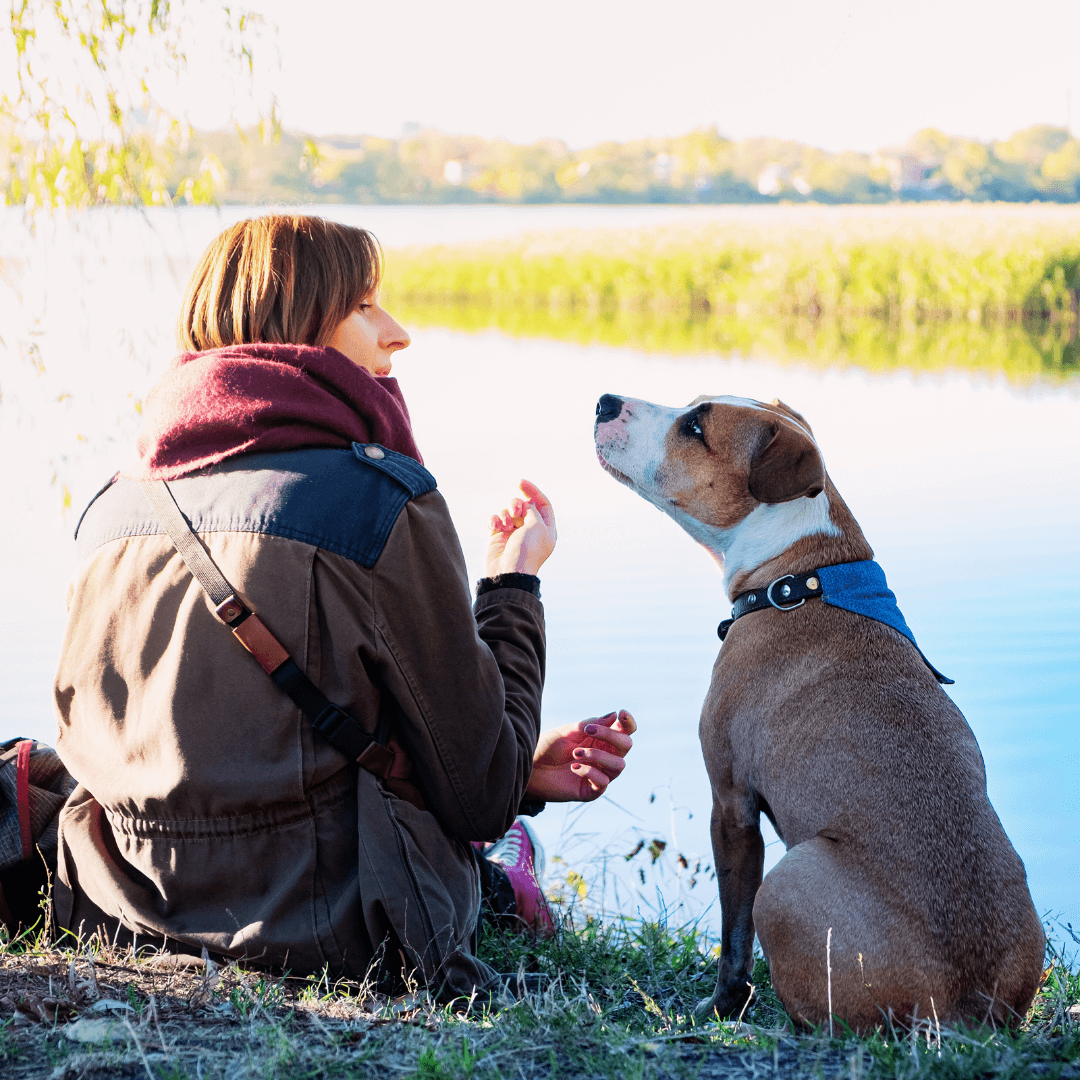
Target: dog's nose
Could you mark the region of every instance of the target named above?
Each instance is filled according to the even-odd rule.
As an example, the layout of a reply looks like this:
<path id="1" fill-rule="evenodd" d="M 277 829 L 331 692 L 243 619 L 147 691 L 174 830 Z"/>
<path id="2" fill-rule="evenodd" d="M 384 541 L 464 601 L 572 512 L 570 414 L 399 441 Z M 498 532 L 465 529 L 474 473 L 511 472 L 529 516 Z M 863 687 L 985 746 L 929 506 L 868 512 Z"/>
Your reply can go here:
<path id="1" fill-rule="evenodd" d="M 604 394 L 600 398 L 597 404 L 596 411 L 597 422 L 601 423 L 615 419 L 619 414 L 623 405 L 623 400 L 616 396 L 609 394 Z"/>

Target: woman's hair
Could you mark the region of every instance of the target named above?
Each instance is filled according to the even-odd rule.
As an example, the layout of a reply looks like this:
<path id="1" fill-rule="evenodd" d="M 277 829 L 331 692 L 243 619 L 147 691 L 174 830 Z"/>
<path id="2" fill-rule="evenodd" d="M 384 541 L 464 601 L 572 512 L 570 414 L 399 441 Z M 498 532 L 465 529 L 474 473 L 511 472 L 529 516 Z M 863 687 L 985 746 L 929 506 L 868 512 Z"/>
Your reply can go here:
<path id="1" fill-rule="evenodd" d="M 302 214 L 275 214 L 239 222 L 222 232 L 206 249 L 188 284 L 177 326 L 177 344 L 187 352 L 240 344 L 277 343 L 324 345 L 347 315 L 377 290 L 381 275 L 381 253 L 376 239 L 365 230 Z"/>

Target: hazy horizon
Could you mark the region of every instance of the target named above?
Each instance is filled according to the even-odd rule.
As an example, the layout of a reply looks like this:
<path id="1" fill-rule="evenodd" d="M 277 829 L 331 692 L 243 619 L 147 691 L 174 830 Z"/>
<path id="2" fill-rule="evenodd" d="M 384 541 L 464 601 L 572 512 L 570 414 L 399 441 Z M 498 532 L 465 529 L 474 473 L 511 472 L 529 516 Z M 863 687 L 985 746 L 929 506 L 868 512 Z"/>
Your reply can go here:
<path id="1" fill-rule="evenodd" d="M 939 131 L 951 138 L 989 143 L 1006 141 L 1020 131 L 1041 127 L 1065 130 L 1075 139 L 1071 126 L 1037 119 L 1020 128 L 1008 131 L 997 137 L 986 139 L 968 132 L 950 130 L 933 123 L 928 123 L 908 133 L 906 137 L 865 150 L 848 147 L 834 149 L 767 132 L 738 136 L 733 135 L 716 124 L 701 125 L 696 128 L 659 134 L 646 134 L 625 139 L 605 138 L 583 145 L 573 144 L 556 135 L 542 135 L 532 139 L 515 139 L 498 135 L 486 135 L 477 131 L 444 128 L 437 124 L 418 121 L 405 121 L 396 133 L 371 130 L 338 130 L 318 131 L 282 122 L 282 130 L 295 135 L 303 135 L 326 141 L 374 138 L 398 141 L 412 137 L 424 131 L 435 131 L 450 138 L 478 138 L 490 141 L 504 141 L 512 145 L 525 147 L 545 142 L 561 142 L 573 153 L 604 144 L 619 144 L 676 139 L 696 131 L 716 129 L 719 137 L 735 142 L 745 142 L 757 140 L 797 143 L 832 155 L 847 153 L 866 155 L 888 150 L 905 148 L 919 132 L 930 130 Z M 234 121 L 212 128 L 196 128 L 199 134 L 232 134 L 237 129 Z"/>
<path id="2" fill-rule="evenodd" d="M 324 3 L 313 12 L 279 0 L 254 0 L 249 5 L 276 28 L 257 55 L 257 85 L 274 96 L 284 125 L 322 136 L 349 131 L 394 138 L 408 122 L 522 144 L 553 137 L 576 149 L 601 142 L 670 136 L 714 124 L 728 138 L 771 137 L 794 140 L 831 152 L 867 152 L 897 144 L 927 126 L 988 143 L 1038 122 L 1071 127 L 1080 96 L 1072 45 L 1080 36 L 1080 5 L 1066 0 L 1030 0 L 1022 9 L 1006 0 L 912 0 L 908 5 L 838 2 L 810 6 L 795 0 L 778 0 L 766 10 L 722 0 L 672 0 L 661 15 L 641 0 L 627 0 L 617 8 L 600 0 L 551 0 L 542 12 L 478 0 L 448 8 L 431 0 L 395 5 Z M 180 105 L 197 128 L 212 129 L 255 114 L 226 106 L 219 73 L 200 68 L 204 54 L 192 50 Z"/>

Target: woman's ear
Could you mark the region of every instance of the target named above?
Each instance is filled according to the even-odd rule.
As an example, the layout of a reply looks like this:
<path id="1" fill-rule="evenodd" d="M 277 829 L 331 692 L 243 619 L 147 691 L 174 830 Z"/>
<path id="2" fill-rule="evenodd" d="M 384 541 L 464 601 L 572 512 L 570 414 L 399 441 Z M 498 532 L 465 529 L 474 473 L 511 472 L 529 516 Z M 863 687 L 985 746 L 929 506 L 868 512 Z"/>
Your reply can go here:
<path id="1" fill-rule="evenodd" d="M 758 501 L 764 503 L 780 503 L 803 497 L 814 497 L 824 489 L 825 475 L 823 461 L 816 445 L 808 435 L 776 420 L 771 420 L 761 425 L 759 446 L 752 456 L 748 484 L 750 494 Z"/>

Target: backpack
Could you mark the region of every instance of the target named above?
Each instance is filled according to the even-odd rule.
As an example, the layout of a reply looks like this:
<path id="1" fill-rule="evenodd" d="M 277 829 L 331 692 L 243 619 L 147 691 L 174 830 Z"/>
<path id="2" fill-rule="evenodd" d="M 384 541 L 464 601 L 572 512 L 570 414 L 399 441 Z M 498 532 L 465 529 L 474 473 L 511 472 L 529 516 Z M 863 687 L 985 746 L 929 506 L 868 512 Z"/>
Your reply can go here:
<path id="1" fill-rule="evenodd" d="M 0 919 L 10 938 L 18 933 L 20 926 L 30 926 L 40 918 L 41 892 L 48 889 L 56 869 L 59 813 L 67 798 L 77 785 L 53 748 L 35 740 L 15 738 L 0 744 Z"/>

